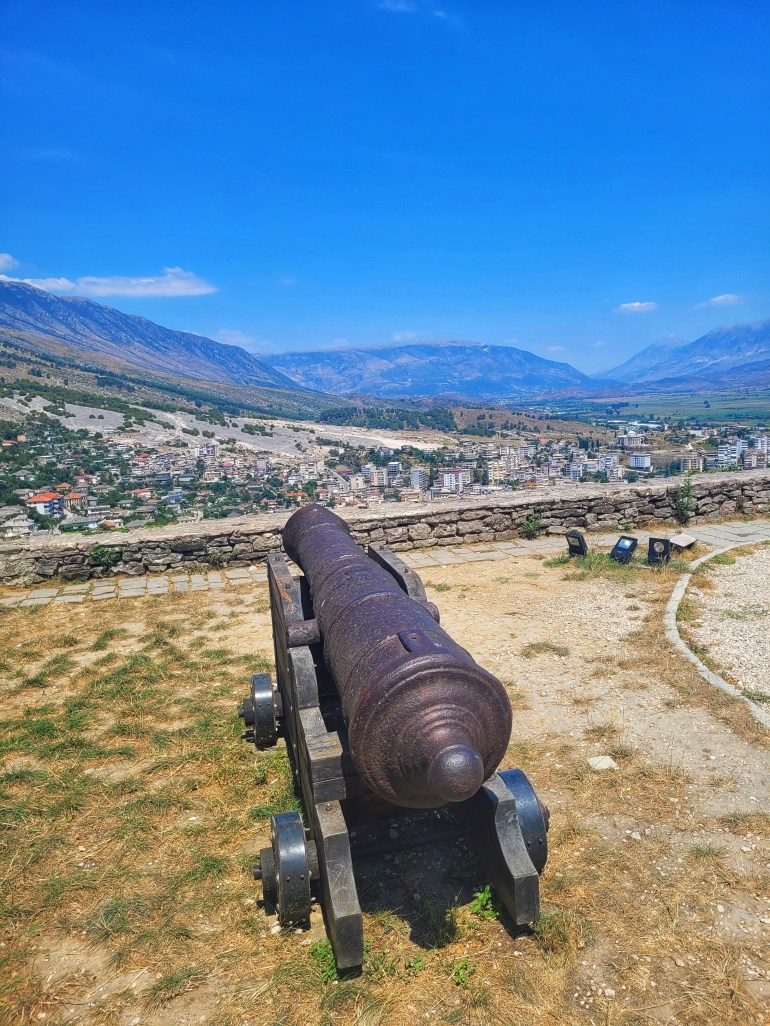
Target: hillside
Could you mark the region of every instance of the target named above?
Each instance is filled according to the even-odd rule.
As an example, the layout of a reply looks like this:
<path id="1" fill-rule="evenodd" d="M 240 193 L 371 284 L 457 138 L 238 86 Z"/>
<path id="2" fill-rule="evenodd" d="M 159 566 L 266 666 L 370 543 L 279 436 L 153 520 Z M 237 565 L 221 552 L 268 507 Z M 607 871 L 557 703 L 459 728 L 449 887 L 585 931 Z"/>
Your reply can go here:
<path id="1" fill-rule="evenodd" d="M 671 388 L 677 387 L 685 389 L 717 387 L 765 387 L 770 385 L 770 319 L 762 321 L 718 327 L 690 343 L 678 344 L 680 340 L 664 340 L 647 348 L 621 365 L 607 372 L 607 376 L 631 386 L 648 385 Z"/>
<path id="2" fill-rule="evenodd" d="M 294 383 L 261 360 L 237 346 L 223 344 L 202 336 L 163 327 L 145 318 L 123 313 L 111 307 L 80 297 L 57 297 L 41 289 L 23 283 L 0 281 L 0 328 L 55 339 L 80 351 L 115 358 L 142 369 L 213 381 L 230 381 L 242 384 L 295 388 Z"/>
<path id="3" fill-rule="evenodd" d="M 517 348 L 458 342 L 416 344 L 372 349 L 353 349 L 281 354 L 266 357 L 267 362 L 298 385 L 344 396 L 365 393 L 379 397 L 401 396 L 410 397 L 434 396 L 459 399 L 503 399 L 569 392 L 576 394 L 594 391 L 598 383 L 568 364 L 551 361 Z"/>
<path id="4" fill-rule="evenodd" d="M 348 400 L 298 389 L 292 383 L 286 388 L 184 378 L 180 375 L 144 371 L 122 360 L 99 353 L 85 352 L 49 337 L 0 329 L 0 396 L 12 393 L 15 388 L 33 385 L 36 392 L 58 401 L 98 406 L 120 400 L 160 409 L 216 411 L 220 413 L 287 417 L 300 420 L 312 419 L 327 409 L 347 405 Z"/>

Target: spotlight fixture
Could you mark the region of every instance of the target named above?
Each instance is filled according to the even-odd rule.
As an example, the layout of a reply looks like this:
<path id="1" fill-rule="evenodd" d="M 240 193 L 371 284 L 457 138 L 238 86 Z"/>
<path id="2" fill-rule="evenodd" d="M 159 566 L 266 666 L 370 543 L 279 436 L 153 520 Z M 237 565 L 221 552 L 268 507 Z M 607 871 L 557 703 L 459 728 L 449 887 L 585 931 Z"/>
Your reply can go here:
<path id="1" fill-rule="evenodd" d="M 610 553 L 610 558 L 620 563 L 626 563 L 630 561 L 638 544 L 638 539 L 631 536 L 622 535 L 613 547 Z"/>
<path id="2" fill-rule="evenodd" d="M 576 530 L 569 530 L 565 535 L 567 542 L 569 556 L 586 556 L 588 553 L 588 546 L 582 533 Z"/>
<path id="3" fill-rule="evenodd" d="M 647 561 L 649 565 L 660 565 L 668 563 L 670 559 L 672 545 L 670 540 L 650 537 L 648 544 L 648 550 Z"/>

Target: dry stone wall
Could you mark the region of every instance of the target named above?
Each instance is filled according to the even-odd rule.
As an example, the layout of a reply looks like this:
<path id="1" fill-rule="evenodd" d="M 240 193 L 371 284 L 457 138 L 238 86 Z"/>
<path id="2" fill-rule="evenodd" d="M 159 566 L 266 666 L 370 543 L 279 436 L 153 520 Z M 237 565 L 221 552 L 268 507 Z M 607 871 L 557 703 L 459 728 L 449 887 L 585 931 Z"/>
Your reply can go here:
<path id="1" fill-rule="evenodd" d="M 349 521 L 354 538 L 361 544 L 383 541 L 396 551 L 427 547 L 509 540 L 520 537 L 525 520 L 537 515 L 541 531 L 559 535 L 572 526 L 588 531 L 627 530 L 655 523 L 676 526 L 675 499 L 684 479 L 680 477 L 643 485 L 562 485 L 534 491 L 503 493 L 465 499 L 458 497 L 426 504 L 385 504 L 375 510 L 338 510 Z M 46 535 L 0 543 L 0 583 L 27 584 L 58 578 L 73 580 L 243 566 L 259 562 L 281 548 L 281 532 L 289 513 L 251 516 L 96 536 Z M 691 524 L 770 514 L 770 472 L 751 472 L 699 475 L 691 477 L 694 505 Z"/>

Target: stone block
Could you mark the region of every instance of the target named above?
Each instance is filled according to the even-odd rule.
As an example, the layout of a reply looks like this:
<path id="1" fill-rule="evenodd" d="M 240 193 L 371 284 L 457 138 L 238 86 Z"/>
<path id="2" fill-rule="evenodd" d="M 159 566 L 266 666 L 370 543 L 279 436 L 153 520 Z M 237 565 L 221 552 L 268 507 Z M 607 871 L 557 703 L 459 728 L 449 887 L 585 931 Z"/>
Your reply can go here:
<path id="1" fill-rule="evenodd" d="M 472 534 L 478 534 L 483 528 L 483 522 L 477 519 L 475 520 L 470 520 L 462 521 L 457 524 L 457 532 L 464 537 Z"/>
<path id="2" fill-rule="evenodd" d="M 408 528 L 408 538 L 413 541 L 421 541 L 431 537 L 431 530 L 430 526 L 424 523 L 415 523 Z"/>

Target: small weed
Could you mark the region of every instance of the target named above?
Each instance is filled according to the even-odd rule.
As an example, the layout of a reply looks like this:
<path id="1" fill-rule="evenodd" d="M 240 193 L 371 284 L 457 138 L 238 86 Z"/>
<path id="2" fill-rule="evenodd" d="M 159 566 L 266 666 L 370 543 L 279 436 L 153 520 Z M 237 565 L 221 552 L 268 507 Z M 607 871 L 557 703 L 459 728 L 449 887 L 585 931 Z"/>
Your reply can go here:
<path id="1" fill-rule="evenodd" d="M 399 971 L 399 963 L 398 958 L 392 958 L 386 952 L 373 950 L 371 945 L 367 945 L 365 949 L 363 968 L 364 973 L 376 981 L 381 981 L 387 977 L 394 977 L 398 975 Z"/>
<path id="2" fill-rule="evenodd" d="M 451 585 L 444 583 L 437 583 L 434 587 L 437 592 L 442 593 L 448 592 L 451 588 Z"/>
<path id="3" fill-rule="evenodd" d="M 535 539 L 540 535 L 542 520 L 538 513 L 534 512 L 528 515 L 521 525 L 520 530 L 521 535 L 528 539 Z"/>
<path id="4" fill-rule="evenodd" d="M 746 698 L 755 703 L 766 703 L 770 702 L 770 693 L 753 690 L 746 690 L 742 692 Z"/>
<path id="5" fill-rule="evenodd" d="M 91 646 L 91 652 L 103 651 L 108 648 L 110 642 L 126 635 L 128 632 L 123 628 L 110 628 L 100 633 Z"/>
<path id="6" fill-rule="evenodd" d="M 193 865 L 178 876 L 179 883 L 200 883 L 208 879 L 221 879 L 225 872 L 227 865 L 227 860 L 221 856 L 213 855 L 202 855 L 197 857 Z"/>
<path id="7" fill-rule="evenodd" d="M 564 553 L 558 556 L 553 557 L 544 561 L 543 565 L 549 568 L 562 566 L 568 564 L 572 558 L 568 553 Z"/>
<path id="8" fill-rule="evenodd" d="M 339 975 L 336 962 L 331 944 L 327 938 L 323 940 L 316 942 L 310 947 L 310 954 L 320 971 L 323 983 L 331 983 L 339 980 Z"/>
<path id="9" fill-rule="evenodd" d="M 584 734 L 588 737 L 595 740 L 599 740 L 613 737 L 619 733 L 619 728 L 615 722 L 611 720 L 590 723 L 584 730 Z"/>
<path id="10" fill-rule="evenodd" d="M 566 657 L 570 651 L 567 646 L 559 645 L 549 642 L 536 642 L 526 645 L 521 651 L 521 655 L 525 658 L 529 659 L 539 655 L 551 654 L 560 657 Z"/>
<path id="11" fill-rule="evenodd" d="M 459 961 L 453 964 L 450 973 L 452 981 L 458 986 L 467 989 L 471 983 L 471 978 L 475 973 L 478 967 L 466 956 Z"/>
<path id="12" fill-rule="evenodd" d="M 405 970 L 408 975 L 412 976 L 416 976 L 424 970 L 427 966 L 427 962 L 424 956 L 420 955 L 416 955 L 407 959 L 405 963 Z"/>
<path id="13" fill-rule="evenodd" d="M 494 919 L 499 916 L 495 908 L 490 885 L 488 883 L 483 889 L 474 893 L 474 897 L 469 906 L 472 913 L 479 918 L 484 919 Z"/>
<path id="14" fill-rule="evenodd" d="M 189 966 L 166 974 L 154 983 L 145 996 L 145 1003 L 148 1008 L 155 1009 L 165 1005 L 175 998 L 192 990 L 203 978 L 203 972 L 197 966 Z"/>
<path id="15" fill-rule="evenodd" d="M 103 941 L 120 934 L 138 932 L 141 922 L 149 916 L 150 908 L 147 901 L 137 896 L 125 898 L 116 896 L 107 900 L 97 907 L 86 921 L 86 930 L 96 941 Z"/>
<path id="16" fill-rule="evenodd" d="M 48 660 L 37 673 L 27 678 L 21 683 L 20 688 L 44 688 L 74 668 L 75 662 L 63 653 Z"/>
<path id="17" fill-rule="evenodd" d="M 729 566 L 734 565 L 736 561 L 734 557 L 727 553 L 718 553 L 707 562 L 712 565 Z"/>
<path id="18" fill-rule="evenodd" d="M 697 618 L 697 613 L 695 605 L 690 599 L 684 598 L 681 602 L 677 610 L 676 618 L 678 622 L 687 623 L 693 623 Z"/>
<path id="19" fill-rule="evenodd" d="M 724 847 L 718 847 L 708 843 L 700 843 L 692 846 L 690 850 L 693 857 L 698 859 L 709 860 L 718 858 L 724 853 Z"/>
<path id="20" fill-rule="evenodd" d="M 71 648 L 75 647 L 79 644 L 81 639 L 74 635 L 70 634 L 63 634 L 50 640 L 48 643 L 50 648 Z"/>

